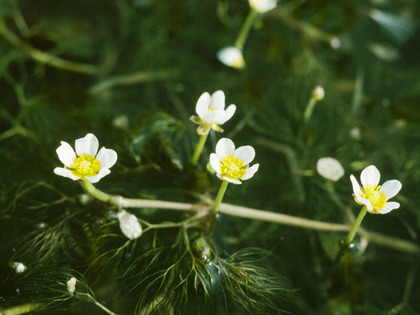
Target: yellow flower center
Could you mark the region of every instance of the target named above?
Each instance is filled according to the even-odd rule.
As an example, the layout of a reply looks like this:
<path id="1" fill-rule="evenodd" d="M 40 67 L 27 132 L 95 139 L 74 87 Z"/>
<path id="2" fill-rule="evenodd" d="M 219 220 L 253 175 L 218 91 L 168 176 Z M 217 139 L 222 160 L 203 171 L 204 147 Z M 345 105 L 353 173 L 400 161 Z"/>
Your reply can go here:
<path id="1" fill-rule="evenodd" d="M 73 164 L 70 168 L 72 170 L 72 174 L 80 178 L 96 176 L 101 168 L 101 164 L 100 163 L 96 158 L 97 157 L 86 154 L 80 154 L 75 160 Z"/>
<path id="2" fill-rule="evenodd" d="M 235 180 L 242 179 L 246 172 L 246 168 L 248 167 L 242 160 L 234 156 L 225 156 L 220 162 L 220 169 L 221 175 Z"/>
<path id="3" fill-rule="evenodd" d="M 361 189 L 360 196 L 370 201 L 373 207 L 373 212 L 377 212 L 383 208 L 388 199 L 386 198 L 386 194 L 383 192 L 379 191 L 379 190 L 381 186 L 380 185 L 376 186 L 367 185 L 367 186 Z"/>

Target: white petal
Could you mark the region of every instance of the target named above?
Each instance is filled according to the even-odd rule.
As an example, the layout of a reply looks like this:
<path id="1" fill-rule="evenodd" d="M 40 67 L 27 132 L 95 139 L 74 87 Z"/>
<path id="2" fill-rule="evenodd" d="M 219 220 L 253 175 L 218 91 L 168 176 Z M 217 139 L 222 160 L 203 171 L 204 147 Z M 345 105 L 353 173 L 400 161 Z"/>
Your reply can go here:
<path id="1" fill-rule="evenodd" d="M 238 158 L 246 164 L 249 164 L 255 157 L 255 151 L 253 147 L 248 145 L 249 146 L 242 146 L 235 150 L 234 156 Z"/>
<path id="2" fill-rule="evenodd" d="M 241 184 L 243 183 L 239 180 L 236 180 L 225 176 L 221 176 L 221 180 L 222 179 L 228 182 L 235 184 Z"/>
<path id="3" fill-rule="evenodd" d="M 214 170 L 215 172 L 219 174 L 220 172 L 220 163 L 219 159 L 215 153 L 211 153 L 209 161 L 211 166 Z"/>
<path id="4" fill-rule="evenodd" d="M 111 172 L 109 169 L 101 169 L 97 175 L 95 176 L 89 177 L 85 177 L 85 179 L 92 183 L 96 183 L 101 179 L 107 175 Z"/>
<path id="5" fill-rule="evenodd" d="M 387 199 L 389 199 L 393 197 L 398 194 L 398 193 L 402 187 L 402 183 L 397 180 L 388 180 L 381 186 L 380 191 L 385 193 Z"/>
<path id="6" fill-rule="evenodd" d="M 350 179 L 352 183 L 353 191 L 355 196 L 359 196 L 361 191 L 360 188 L 360 187 L 359 183 L 358 183 L 356 178 L 352 175 L 351 174 Z"/>
<path id="7" fill-rule="evenodd" d="M 362 204 L 366 206 L 369 212 L 371 212 L 373 209 L 373 207 L 371 203 L 368 199 L 358 196 L 356 196 L 357 201 L 358 201 Z"/>
<path id="8" fill-rule="evenodd" d="M 223 121 L 225 117 L 225 112 L 222 110 L 216 110 L 208 113 L 202 117 L 204 122 L 212 124 L 213 123 L 221 124 Z"/>
<path id="9" fill-rule="evenodd" d="M 58 167 L 54 169 L 54 173 L 57 175 L 69 178 L 73 180 L 80 180 L 80 178 L 74 175 L 73 175 L 71 171 L 67 169 L 59 167 Z"/>
<path id="10" fill-rule="evenodd" d="M 211 106 L 213 110 L 224 110 L 225 106 L 225 95 L 223 91 L 219 90 L 215 92 L 214 92 L 211 97 Z"/>
<path id="11" fill-rule="evenodd" d="M 120 211 L 119 211 L 117 215 L 120 223 L 120 227 L 122 232 L 127 238 L 131 239 L 135 239 L 141 236 L 142 234 L 142 228 L 136 216 L 127 212 L 128 211 L 122 210 Z"/>
<path id="12" fill-rule="evenodd" d="M 210 104 L 211 104 L 211 97 L 209 93 L 208 92 L 204 92 L 199 98 L 196 105 L 196 112 L 200 118 L 202 118 L 208 113 Z"/>
<path id="13" fill-rule="evenodd" d="M 387 202 L 383 208 L 379 211 L 378 212 L 378 213 L 383 214 L 385 214 L 391 211 L 400 207 L 400 204 L 397 202 Z"/>
<path id="14" fill-rule="evenodd" d="M 221 138 L 218 142 L 216 146 L 216 152 L 217 156 L 219 159 L 220 160 L 227 156 L 233 156 L 235 152 L 235 146 L 232 140 L 231 140 L 227 138 Z"/>
<path id="15" fill-rule="evenodd" d="M 259 165 L 260 164 L 254 164 L 253 166 L 246 169 L 246 173 L 245 174 L 242 178 L 242 180 L 246 180 L 252 178 L 254 174 L 258 171 Z"/>
<path id="16" fill-rule="evenodd" d="M 107 169 L 111 167 L 116 163 L 117 159 L 117 154 L 114 150 L 110 149 L 106 149 L 105 147 L 102 147 L 98 153 L 98 154 L 96 157 L 96 159 L 100 162 L 101 166 L 101 170 L 103 168 Z"/>
<path id="17" fill-rule="evenodd" d="M 379 183 L 380 177 L 380 173 L 379 171 L 374 165 L 370 165 L 363 170 L 361 174 L 361 182 L 363 187 L 365 187 L 368 185 L 373 186 L 377 186 Z"/>
<path id="18" fill-rule="evenodd" d="M 221 123 L 222 124 L 229 120 L 234 114 L 236 110 L 236 106 L 234 104 L 230 104 L 232 105 L 229 105 L 225 111 L 225 116 Z"/>
<path id="19" fill-rule="evenodd" d="M 56 151 L 59 159 L 65 166 L 69 167 L 73 164 L 75 159 L 76 159 L 76 155 L 73 149 L 67 142 L 61 141 L 61 145 L 58 147 Z"/>
<path id="20" fill-rule="evenodd" d="M 89 133 L 83 138 L 77 139 L 75 142 L 75 146 L 77 155 L 80 155 L 84 153 L 93 156 L 95 156 L 97 152 L 99 147 L 99 143 L 98 140 L 95 135 Z"/>

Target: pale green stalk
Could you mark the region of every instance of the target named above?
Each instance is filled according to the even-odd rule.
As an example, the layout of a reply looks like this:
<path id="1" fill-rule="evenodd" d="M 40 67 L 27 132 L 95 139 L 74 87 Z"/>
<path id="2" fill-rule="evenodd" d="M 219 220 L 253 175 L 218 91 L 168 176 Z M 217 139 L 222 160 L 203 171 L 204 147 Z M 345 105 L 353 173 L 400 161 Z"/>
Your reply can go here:
<path id="1" fill-rule="evenodd" d="M 234 46 L 241 50 L 243 50 L 242 49 L 247 38 L 250 30 L 254 22 L 256 15 L 257 17 L 257 12 L 251 9 L 244 23 L 236 40 Z"/>
<path id="2" fill-rule="evenodd" d="M 367 210 L 366 206 L 363 206 L 351 228 L 345 240 L 345 244 L 348 245 L 350 245 L 353 240 L 362 221 L 367 212 Z"/>
<path id="3" fill-rule="evenodd" d="M 101 191 L 95 188 L 92 184 L 92 183 L 85 179 L 83 179 L 83 184 L 87 192 L 95 198 L 101 201 L 106 202 L 110 202 L 113 198 L 112 196 Z"/>
<path id="4" fill-rule="evenodd" d="M 304 113 L 304 120 L 307 124 L 311 118 L 312 112 L 318 100 L 315 98 L 311 96 L 311 97 L 308 103 Z"/>
<path id="5" fill-rule="evenodd" d="M 207 133 L 203 135 L 202 134 L 197 144 L 193 155 L 191 158 L 190 162 L 195 165 L 196 164 L 203 149 L 208 136 L 208 133 Z"/>
<path id="6" fill-rule="evenodd" d="M 352 227 L 347 225 L 320 221 L 257 209 L 223 203 L 221 203 L 224 193 L 220 189 L 212 208 L 221 213 L 242 218 L 269 222 L 319 231 L 336 232 L 354 231 L 349 233 L 345 241 L 346 243 L 350 244 L 354 237 L 366 212 L 363 207 Z M 157 200 L 124 198 L 120 196 L 112 196 L 98 190 L 89 182 L 84 181 L 84 185 L 87 191 L 94 197 L 102 201 L 110 203 L 118 207 L 127 208 L 150 208 L 185 211 L 194 211 L 203 216 L 209 211 L 210 206 L 203 204 L 196 204 Z M 403 251 L 416 254 L 420 253 L 420 247 L 415 243 L 381 234 L 367 231 L 360 227 L 359 234 L 370 242 L 397 250 Z M 227 187 L 227 181 L 223 186 Z"/>
<path id="7" fill-rule="evenodd" d="M 223 180 L 213 205 L 212 210 L 212 214 L 216 215 L 218 211 L 219 205 L 220 205 L 226 191 L 228 184 L 228 182 L 224 180 Z"/>

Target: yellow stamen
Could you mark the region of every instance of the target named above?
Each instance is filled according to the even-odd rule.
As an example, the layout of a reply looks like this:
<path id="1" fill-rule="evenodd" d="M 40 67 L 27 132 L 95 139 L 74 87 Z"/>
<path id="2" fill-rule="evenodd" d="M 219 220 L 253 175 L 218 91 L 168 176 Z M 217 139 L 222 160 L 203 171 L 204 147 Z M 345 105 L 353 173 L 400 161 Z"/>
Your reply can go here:
<path id="1" fill-rule="evenodd" d="M 377 212 L 383 208 L 388 200 L 385 193 L 380 191 L 379 190 L 381 186 L 380 185 L 376 186 L 366 185 L 366 187 L 362 188 L 361 187 L 360 197 L 364 198 L 370 201 L 373 207 L 373 212 Z"/>
<path id="2" fill-rule="evenodd" d="M 80 178 L 90 177 L 95 176 L 97 175 L 101 168 L 101 164 L 100 163 L 96 158 L 97 157 L 86 154 L 80 154 L 75 160 L 73 164 L 70 168 L 71 171 L 72 169 L 72 174 Z"/>
<path id="3" fill-rule="evenodd" d="M 225 156 L 220 162 L 220 168 L 221 176 L 223 177 L 227 177 L 234 180 L 240 180 L 245 175 L 247 166 L 242 160 L 234 156 Z"/>

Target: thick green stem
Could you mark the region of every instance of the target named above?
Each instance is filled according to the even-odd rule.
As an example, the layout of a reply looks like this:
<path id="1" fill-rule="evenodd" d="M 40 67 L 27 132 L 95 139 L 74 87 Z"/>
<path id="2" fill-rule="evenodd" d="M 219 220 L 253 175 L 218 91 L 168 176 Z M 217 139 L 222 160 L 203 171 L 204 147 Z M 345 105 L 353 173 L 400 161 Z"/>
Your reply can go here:
<path id="1" fill-rule="evenodd" d="M 367 212 L 367 210 L 366 206 L 363 206 L 356 219 L 345 240 L 345 244 L 348 245 L 350 245 L 353 240 L 354 236 L 355 236 L 360 225 L 363 219 Z"/>
<path id="2" fill-rule="evenodd" d="M 101 191 L 95 188 L 90 182 L 85 179 L 83 179 L 83 184 L 87 192 L 97 199 L 104 202 L 109 202 L 111 201 L 113 197 L 112 196 Z"/>
<path id="3" fill-rule="evenodd" d="M 250 30 L 254 22 L 256 15 L 257 17 L 257 12 L 251 9 L 244 23 L 236 40 L 234 46 L 242 50 L 245 42 L 248 36 Z"/>
<path id="4" fill-rule="evenodd" d="M 212 214 L 216 215 L 218 211 L 219 206 L 222 200 L 228 185 L 228 182 L 224 180 L 223 180 L 218 192 L 218 193 L 214 202 L 212 210 Z"/>
<path id="5" fill-rule="evenodd" d="M 201 135 L 201 136 L 197 144 L 193 155 L 190 160 L 192 164 L 196 164 L 202 151 L 204 147 L 204 145 L 208 136 L 208 132 L 207 134 Z"/>

